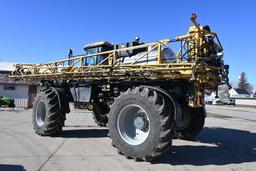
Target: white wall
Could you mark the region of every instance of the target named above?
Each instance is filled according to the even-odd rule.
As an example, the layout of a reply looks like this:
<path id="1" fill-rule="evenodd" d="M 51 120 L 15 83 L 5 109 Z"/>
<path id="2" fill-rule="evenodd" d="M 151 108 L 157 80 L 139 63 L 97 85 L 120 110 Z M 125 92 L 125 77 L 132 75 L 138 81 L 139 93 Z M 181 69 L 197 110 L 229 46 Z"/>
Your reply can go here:
<path id="1" fill-rule="evenodd" d="M 29 86 L 27 85 L 15 85 L 15 90 L 4 90 L 3 87 L 4 87 L 3 84 L 0 84 L 0 96 L 5 96 L 13 98 L 15 101 L 16 108 L 17 107 L 25 107 L 26 109 L 28 102 L 28 92 Z"/>
<path id="2" fill-rule="evenodd" d="M 4 91 L 3 86 L 4 85 L 0 84 L 0 96 L 7 96 L 13 98 L 28 98 L 28 90 L 29 86 L 25 85 L 15 85 L 15 90 L 5 90 Z"/>
<path id="3" fill-rule="evenodd" d="M 236 99 L 236 105 L 243 105 L 256 106 L 256 99 L 255 98 L 253 99 L 254 98 L 250 99 L 244 99 L 240 98 L 242 99 Z"/>

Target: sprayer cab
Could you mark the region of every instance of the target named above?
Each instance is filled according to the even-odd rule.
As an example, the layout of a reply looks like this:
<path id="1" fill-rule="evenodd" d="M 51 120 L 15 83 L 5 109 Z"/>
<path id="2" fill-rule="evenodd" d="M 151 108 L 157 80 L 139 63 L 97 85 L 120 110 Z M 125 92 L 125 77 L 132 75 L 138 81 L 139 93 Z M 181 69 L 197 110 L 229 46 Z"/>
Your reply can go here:
<path id="1" fill-rule="evenodd" d="M 100 42 L 98 42 L 85 45 L 84 48 L 84 49 L 86 53 L 85 55 L 89 55 L 96 54 L 103 52 L 108 51 L 113 49 L 113 45 L 111 43 L 104 41 Z M 87 58 L 84 62 L 84 64 L 85 66 L 96 65 L 103 61 L 107 56 L 107 54 L 102 54 L 98 55 L 94 55 Z"/>

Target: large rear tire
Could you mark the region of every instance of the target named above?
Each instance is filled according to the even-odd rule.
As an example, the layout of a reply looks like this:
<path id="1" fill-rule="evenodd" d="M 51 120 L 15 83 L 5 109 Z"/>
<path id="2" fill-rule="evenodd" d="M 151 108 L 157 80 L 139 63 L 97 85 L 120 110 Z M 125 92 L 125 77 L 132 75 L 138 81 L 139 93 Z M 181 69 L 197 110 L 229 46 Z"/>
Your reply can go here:
<path id="1" fill-rule="evenodd" d="M 62 127 L 64 124 L 65 119 L 63 118 L 63 114 L 61 113 L 59 101 L 57 92 L 54 88 L 50 88 L 42 91 L 37 95 L 33 105 L 32 120 L 33 127 L 36 133 L 43 136 L 50 135 L 54 135 L 61 132 L 62 131 Z"/>
<path id="2" fill-rule="evenodd" d="M 107 123 L 108 123 L 108 119 L 107 114 L 108 114 L 110 109 L 109 109 L 108 105 L 103 103 L 97 102 L 95 102 L 93 106 L 93 118 L 96 124 L 100 126 L 101 127 L 106 127 Z"/>
<path id="3" fill-rule="evenodd" d="M 191 140 L 199 134 L 203 128 L 205 122 L 205 118 L 206 114 L 205 113 L 205 109 L 203 107 L 199 108 L 195 108 L 187 107 L 187 109 L 189 116 L 189 123 L 187 127 L 182 130 L 181 129 L 178 133 L 178 138 L 181 139 L 187 140 Z"/>
<path id="4" fill-rule="evenodd" d="M 108 124 L 110 136 L 112 139 L 112 145 L 117 148 L 119 153 L 124 155 L 128 158 L 132 158 L 136 160 L 141 160 L 148 161 L 152 160 L 166 151 L 171 146 L 173 129 L 172 125 L 173 121 L 173 114 L 171 105 L 169 105 L 168 101 L 159 93 L 148 88 L 137 87 L 133 89 L 129 89 L 125 92 L 120 95 L 115 101 L 111 107 L 109 115 L 109 122 Z"/>

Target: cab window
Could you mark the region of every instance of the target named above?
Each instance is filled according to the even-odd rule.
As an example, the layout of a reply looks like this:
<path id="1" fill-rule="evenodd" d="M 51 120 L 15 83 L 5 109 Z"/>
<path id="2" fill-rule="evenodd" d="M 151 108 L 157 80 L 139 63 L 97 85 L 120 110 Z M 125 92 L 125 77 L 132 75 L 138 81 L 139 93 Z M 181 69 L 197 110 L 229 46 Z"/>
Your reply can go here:
<path id="1" fill-rule="evenodd" d="M 97 63 L 97 56 L 93 56 L 86 58 L 85 65 L 96 65 Z M 96 48 L 91 48 L 86 50 L 86 55 L 88 55 L 98 53 L 98 47 L 94 47 Z"/>

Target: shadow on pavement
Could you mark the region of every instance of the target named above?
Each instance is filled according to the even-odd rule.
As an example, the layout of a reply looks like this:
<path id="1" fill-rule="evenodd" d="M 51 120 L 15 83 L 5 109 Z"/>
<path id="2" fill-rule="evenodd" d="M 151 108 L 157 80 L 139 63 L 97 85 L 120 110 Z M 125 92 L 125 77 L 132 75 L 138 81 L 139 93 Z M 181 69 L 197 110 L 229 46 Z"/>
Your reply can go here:
<path id="1" fill-rule="evenodd" d="M 252 133 L 248 131 L 240 130 L 225 128 L 204 128 L 200 135 L 194 141 L 201 143 L 206 143 L 208 144 L 191 145 L 187 145 L 175 146 L 175 143 L 169 152 L 170 153 L 165 154 L 156 160 L 152 162 L 154 164 L 165 163 L 173 165 L 185 165 L 183 164 L 199 166 L 210 165 L 223 165 L 235 163 L 240 164 L 238 163 L 251 162 L 256 162 L 256 133 Z"/>
<path id="2" fill-rule="evenodd" d="M 75 129 L 73 130 L 63 130 L 63 132 L 57 137 L 70 138 L 94 138 L 107 137 L 108 135 L 108 129 Z"/>
<path id="3" fill-rule="evenodd" d="M 159 158 L 151 162 L 155 164 L 165 163 L 173 165 L 193 165 L 197 166 L 212 165 L 224 165 L 236 163 L 252 162 L 256 162 L 256 133 L 252 133 L 248 131 L 232 129 L 228 128 L 209 128 L 205 127 L 200 135 L 196 138 L 194 142 L 199 142 L 196 144 L 194 143 L 190 145 L 181 145 L 175 146 L 175 141 L 173 146 L 169 152 L 163 155 Z M 103 129 L 84 129 L 64 130 L 59 137 L 70 138 L 93 138 L 108 137 L 108 128 Z"/>
<path id="4" fill-rule="evenodd" d="M 14 165 L 4 164 L 0 164 L 0 171 L 25 171 L 24 167 L 20 165 Z"/>

